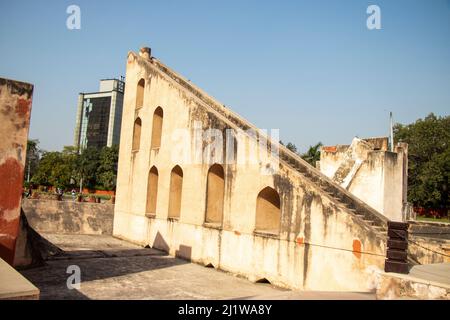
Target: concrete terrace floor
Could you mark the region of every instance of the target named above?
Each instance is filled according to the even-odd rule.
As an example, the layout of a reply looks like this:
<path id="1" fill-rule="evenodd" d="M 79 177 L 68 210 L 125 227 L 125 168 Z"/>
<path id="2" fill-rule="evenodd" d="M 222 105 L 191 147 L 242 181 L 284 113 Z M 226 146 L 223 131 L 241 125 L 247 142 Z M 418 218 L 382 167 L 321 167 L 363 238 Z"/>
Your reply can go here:
<path id="1" fill-rule="evenodd" d="M 312 299 L 375 299 L 375 294 L 361 293 L 313 292 L 289 291 L 266 284 L 256 284 L 249 281 L 215 269 L 209 268 L 170 256 L 161 251 L 142 247 L 108 236 L 98 235 L 77 235 L 43 234 L 45 238 L 65 251 L 64 255 L 52 257 L 47 261 L 45 266 L 21 271 L 21 274 L 39 288 L 41 299 L 198 299 L 281 299 L 285 300 Z M 81 273 L 81 289 L 68 289 L 66 284 L 67 278 L 71 275 L 65 272 L 70 265 L 76 265 L 80 267 Z"/>

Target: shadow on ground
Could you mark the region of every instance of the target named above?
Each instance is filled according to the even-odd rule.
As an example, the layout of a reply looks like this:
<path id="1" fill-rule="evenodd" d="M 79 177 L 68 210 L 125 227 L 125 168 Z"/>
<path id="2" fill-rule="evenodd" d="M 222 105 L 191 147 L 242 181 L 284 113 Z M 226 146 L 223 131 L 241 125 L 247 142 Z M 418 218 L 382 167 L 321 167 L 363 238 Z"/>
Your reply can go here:
<path id="1" fill-rule="evenodd" d="M 78 249 L 81 243 L 70 243 L 70 237 L 79 240 L 80 236 L 67 236 L 55 235 L 54 239 L 58 239 L 56 245 L 64 249 L 56 254 L 46 258 L 45 265 L 20 271 L 24 276 L 41 290 L 41 299 L 69 299 L 84 300 L 89 298 L 77 289 L 69 289 L 67 283 L 72 284 L 74 277 L 73 266 L 80 270 L 81 285 L 82 287 L 91 282 L 95 283 L 99 291 L 108 290 L 108 286 L 112 286 L 117 289 L 127 283 L 132 289 L 133 285 L 126 280 L 130 275 L 148 272 L 164 268 L 170 268 L 180 265 L 189 263 L 189 261 L 174 258 L 159 250 L 138 247 L 131 244 L 124 246 L 123 241 L 109 237 L 108 245 L 114 248 L 105 249 L 105 243 L 101 237 L 85 237 L 84 246 L 94 249 Z"/>

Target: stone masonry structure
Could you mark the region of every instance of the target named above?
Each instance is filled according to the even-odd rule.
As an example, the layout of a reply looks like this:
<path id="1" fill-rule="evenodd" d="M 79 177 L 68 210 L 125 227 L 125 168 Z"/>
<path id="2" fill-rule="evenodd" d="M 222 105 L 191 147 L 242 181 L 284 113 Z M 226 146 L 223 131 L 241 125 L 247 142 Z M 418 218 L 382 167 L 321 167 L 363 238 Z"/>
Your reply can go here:
<path id="1" fill-rule="evenodd" d="M 0 257 L 12 265 L 14 262 L 16 243 L 19 234 L 20 214 L 20 209 L 26 152 L 32 101 L 33 85 L 13 80 L 0 78 L 0 179 Z"/>
<path id="2" fill-rule="evenodd" d="M 375 272 L 383 270 L 385 261 L 387 218 L 283 146 L 278 144 L 278 137 L 261 131 L 152 56 L 149 48 L 142 48 L 139 54 L 132 52 L 128 53 L 115 212 L 113 235 L 144 246 L 149 246 L 195 262 L 243 276 L 253 281 L 267 281 L 279 286 L 309 290 L 352 291 L 368 291 L 375 287 Z"/>
<path id="3" fill-rule="evenodd" d="M 384 215 L 389 219 L 400 222 L 405 220 L 407 211 L 409 207 L 407 203 L 408 144 L 404 143 L 398 143 L 392 152 L 388 150 L 388 137 L 363 139 L 354 138 L 351 145 L 323 146 L 321 150 L 321 157 L 319 165 L 321 172 Z"/>

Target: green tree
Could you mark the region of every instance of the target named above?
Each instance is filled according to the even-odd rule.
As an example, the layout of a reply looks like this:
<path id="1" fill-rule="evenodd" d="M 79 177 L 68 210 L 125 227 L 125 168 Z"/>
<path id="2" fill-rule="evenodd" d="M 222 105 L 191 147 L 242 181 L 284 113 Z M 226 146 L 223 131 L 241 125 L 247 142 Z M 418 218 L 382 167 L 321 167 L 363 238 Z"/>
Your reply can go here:
<path id="1" fill-rule="evenodd" d="M 315 167 L 316 163 L 316 162 L 320 160 L 320 148 L 324 145 L 320 142 L 312 146 L 311 145 L 305 154 L 304 152 L 301 156 L 302 158 L 313 166 Z"/>
<path id="2" fill-rule="evenodd" d="M 62 153 L 63 162 L 65 163 L 67 172 L 69 175 L 70 179 L 70 183 L 69 187 L 73 188 L 77 183 L 77 167 L 78 161 L 80 156 L 76 147 L 72 146 L 64 146 Z"/>
<path id="3" fill-rule="evenodd" d="M 28 182 L 32 178 L 36 171 L 39 164 L 39 162 L 41 151 L 38 146 L 39 142 L 39 140 L 28 140 L 27 143 L 27 147 L 26 158 L 24 176 L 25 174 L 25 181 Z"/>
<path id="4" fill-rule="evenodd" d="M 291 151 L 298 154 L 298 150 L 295 144 L 294 144 L 290 142 L 289 141 L 286 145 L 281 141 L 283 140 L 279 140 L 279 143 L 284 146 Z"/>
<path id="5" fill-rule="evenodd" d="M 449 194 L 448 187 L 450 168 L 450 117 L 437 117 L 432 113 L 423 119 L 419 119 L 414 123 L 408 125 L 396 124 L 394 128 L 394 136 L 396 142 L 404 142 L 408 143 L 408 158 L 409 162 L 408 181 L 408 201 L 417 206 L 428 208 L 444 208 L 449 209 Z"/>
<path id="6" fill-rule="evenodd" d="M 93 147 L 89 147 L 82 150 L 80 155 L 77 157 L 76 166 L 75 173 L 76 171 L 76 176 L 81 185 L 86 187 L 90 189 L 95 189 L 97 182 L 97 169 L 99 165 L 99 161 L 100 153 L 98 149 Z"/>
<path id="7" fill-rule="evenodd" d="M 70 186 L 70 181 L 73 168 L 72 164 L 67 161 L 64 156 L 62 152 L 43 152 L 41 159 L 40 159 L 38 167 L 31 181 L 36 184 L 48 186 L 52 186 L 60 188 L 66 188 Z"/>
<path id="8" fill-rule="evenodd" d="M 45 186 L 50 186 L 50 180 L 53 164 L 58 158 L 58 153 L 49 152 L 43 151 L 42 156 L 40 160 L 37 168 L 31 180 L 32 183 Z"/>
<path id="9" fill-rule="evenodd" d="M 298 153 L 298 149 L 297 149 L 296 145 L 290 142 L 288 142 L 286 146 L 286 148 L 295 153 Z"/>
<path id="10" fill-rule="evenodd" d="M 114 190 L 116 186 L 117 174 L 118 153 L 119 149 L 118 145 L 115 145 L 111 147 L 105 147 L 101 149 L 99 157 L 99 165 L 97 171 L 97 182 L 100 187 L 106 190 Z"/>

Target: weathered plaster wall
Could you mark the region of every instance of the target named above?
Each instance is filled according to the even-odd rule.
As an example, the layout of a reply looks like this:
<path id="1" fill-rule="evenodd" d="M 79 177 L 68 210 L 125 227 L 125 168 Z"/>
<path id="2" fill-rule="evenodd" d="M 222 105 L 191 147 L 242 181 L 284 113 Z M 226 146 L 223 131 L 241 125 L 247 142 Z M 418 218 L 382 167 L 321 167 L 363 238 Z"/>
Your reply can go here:
<path id="1" fill-rule="evenodd" d="M 27 218 L 29 224 L 38 232 L 70 234 L 112 234 L 114 210 L 114 205 L 105 203 L 100 204 L 96 203 L 85 203 L 66 201 L 47 200 L 35 199 L 23 199 L 22 204 L 22 208 Z"/>
<path id="2" fill-rule="evenodd" d="M 7 79 L 0 78 L 0 187 L 0 257 L 12 265 L 14 259 L 15 245 L 19 230 L 20 206 L 26 151 L 32 100 L 33 86 L 30 84 Z"/>
<path id="3" fill-rule="evenodd" d="M 376 291 L 377 299 L 382 300 L 404 299 L 437 300 L 450 300 L 450 286 L 442 283 L 429 281 L 412 277 L 405 275 L 388 273 L 386 274 L 381 274 L 378 282 L 379 284 Z"/>
<path id="4" fill-rule="evenodd" d="M 333 177 L 338 168 L 340 163 L 344 161 L 346 152 L 350 145 L 338 145 L 336 146 L 322 146 L 321 150 L 320 169 L 322 173 L 329 177 Z"/>
<path id="5" fill-rule="evenodd" d="M 204 224 L 208 170 L 212 164 L 205 159 L 197 164 L 174 159 L 172 152 L 178 142 L 173 133 L 180 129 L 187 129 L 194 135 L 196 131 L 195 123 L 200 122 L 203 129 L 212 128 L 223 130 L 227 128 L 248 129 L 232 122 L 227 115 L 220 114 L 195 95 L 204 94 L 194 86 L 187 90 L 181 84 L 182 78 L 172 79 L 174 72 L 155 60 L 150 60 L 131 53 L 128 57 L 122 126 L 114 226 L 114 235 L 141 244 L 161 249 L 184 258 L 242 275 L 256 281 L 264 278 L 275 284 L 287 287 L 320 290 L 344 290 L 363 291 L 372 289 L 374 271 L 383 268 L 385 256 L 385 238 L 368 225 L 362 217 L 354 215 L 329 194 L 288 166 L 280 162 L 278 172 L 270 175 L 261 174 L 264 164 L 225 164 L 225 190 L 223 224 Z M 258 193 L 267 186 L 273 188 L 279 193 L 281 202 L 281 225 L 279 234 L 274 235 L 255 232 L 255 221 L 256 201 Z M 180 165 L 183 171 L 183 182 L 180 218 L 168 218 L 170 174 L 174 165 Z M 158 187 L 156 213 L 146 214 L 148 172 L 154 165 L 158 170 Z M 152 122 L 153 112 L 160 106 L 164 111 L 161 148 L 151 150 Z M 140 147 L 139 152 L 132 152 L 133 125 L 137 117 L 142 119 Z M 143 107 L 135 109 L 137 83 L 142 77 L 146 81 Z M 238 155 L 258 150 L 255 140 L 248 138 L 247 143 L 238 145 Z M 182 144 L 192 147 L 195 143 L 194 139 L 189 139 Z"/>
<path id="6" fill-rule="evenodd" d="M 409 236 L 408 251 L 409 256 L 411 257 L 420 264 L 433 264 L 437 263 L 450 262 L 450 240 L 444 239 L 432 238 L 428 238 L 417 236 Z"/>
<path id="7" fill-rule="evenodd" d="M 403 184 L 401 176 L 403 170 L 402 165 L 402 156 L 396 153 L 379 151 L 373 151 L 368 156 L 366 161 L 362 163 L 357 173 L 353 178 L 348 188 L 349 191 L 370 205 L 378 211 L 382 213 L 391 220 L 398 221 L 403 221 L 402 212 L 403 205 L 402 200 Z"/>

